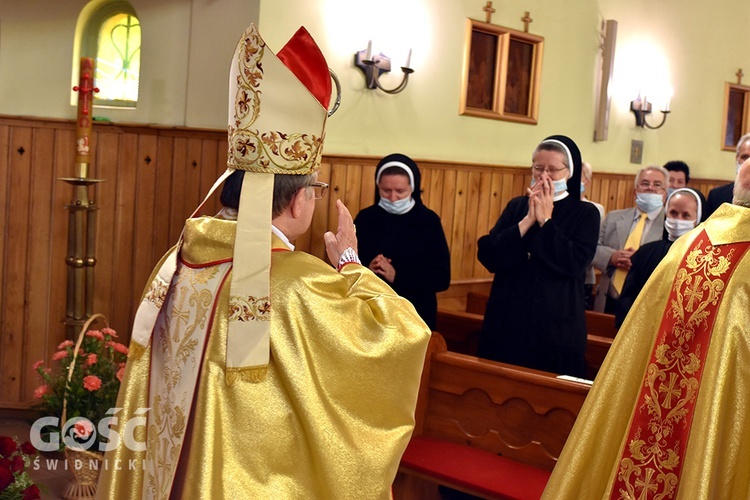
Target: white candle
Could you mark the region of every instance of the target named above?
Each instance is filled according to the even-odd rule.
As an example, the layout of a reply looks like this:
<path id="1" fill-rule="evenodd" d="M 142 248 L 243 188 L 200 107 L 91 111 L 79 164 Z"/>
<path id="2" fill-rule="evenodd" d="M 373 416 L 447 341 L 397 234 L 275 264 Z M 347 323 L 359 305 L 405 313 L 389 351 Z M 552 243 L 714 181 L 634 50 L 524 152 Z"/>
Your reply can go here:
<path id="1" fill-rule="evenodd" d="M 671 96 L 667 96 L 663 111 L 667 111 L 666 112 L 670 111 L 670 106 Z"/>
<path id="2" fill-rule="evenodd" d="M 365 56 L 365 60 L 370 61 L 372 60 L 372 42 L 373 41 L 369 40 Z"/>
<path id="3" fill-rule="evenodd" d="M 410 65 L 412 53 L 412 49 L 410 48 L 408 53 L 405 65 L 406 68 L 410 68 Z"/>

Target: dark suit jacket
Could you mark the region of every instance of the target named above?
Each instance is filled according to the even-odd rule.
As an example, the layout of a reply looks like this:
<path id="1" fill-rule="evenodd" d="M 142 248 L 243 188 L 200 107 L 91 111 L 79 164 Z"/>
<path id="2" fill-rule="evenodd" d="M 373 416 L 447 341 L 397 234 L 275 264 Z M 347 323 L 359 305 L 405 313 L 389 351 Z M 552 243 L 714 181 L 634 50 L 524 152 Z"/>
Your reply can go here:
<path id="1" fill-rule="evenodd" d="M 732 203 L 733 196 L 734 182 L 714 188 L 709 192 L 705 208 L 705 212 L 702 218 L 704 220 L 708 218 L 722 203 Z"/>

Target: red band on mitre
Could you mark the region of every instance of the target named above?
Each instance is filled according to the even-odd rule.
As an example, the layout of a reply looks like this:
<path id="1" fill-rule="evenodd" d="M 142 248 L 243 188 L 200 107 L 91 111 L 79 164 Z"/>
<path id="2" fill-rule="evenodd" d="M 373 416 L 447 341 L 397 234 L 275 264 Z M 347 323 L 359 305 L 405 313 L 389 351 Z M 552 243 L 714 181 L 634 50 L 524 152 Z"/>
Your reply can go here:
<path id="1" fill-rule="evenodd" d="M 304 27 L 300 27 L 294 35 L 276 55 L 284 64 L 306 87 L 316 98 L 324 108 L 328 109 L 332 91 L 332 85 L 328 65 L 322 53 L 312 37 Z"/>

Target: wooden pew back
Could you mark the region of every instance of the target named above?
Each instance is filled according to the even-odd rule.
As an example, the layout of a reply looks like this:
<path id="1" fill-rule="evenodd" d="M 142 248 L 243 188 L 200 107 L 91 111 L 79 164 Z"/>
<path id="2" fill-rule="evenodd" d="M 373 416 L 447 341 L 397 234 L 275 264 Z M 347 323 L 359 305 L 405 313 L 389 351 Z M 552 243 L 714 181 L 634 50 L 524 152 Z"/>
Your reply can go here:
<path id="1" fill-rule="evenodd" d="M 507 458 L 548 470 L 552 470 L 589 390 L 588 384 L 556 378 L 553 374 L 446 351 L 439 334 L 433 333 L 434 340 L 431 344 L 417 408 L 417 424 L 414 435 L 422 435 L 480 448 Z"/>

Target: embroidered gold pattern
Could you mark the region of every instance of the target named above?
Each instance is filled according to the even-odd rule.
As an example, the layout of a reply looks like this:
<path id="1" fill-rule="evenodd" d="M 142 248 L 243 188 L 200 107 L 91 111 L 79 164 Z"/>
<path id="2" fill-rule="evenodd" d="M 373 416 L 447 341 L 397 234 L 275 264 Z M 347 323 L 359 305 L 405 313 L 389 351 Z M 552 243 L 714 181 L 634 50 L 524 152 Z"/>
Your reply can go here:
<path id="1" fill-rule="evenodd" d="M 243 39 L 238 62 L 240 67 L 237 79 L 237 93 L 235 98 L 234 125 L 229 124 L 228 131 L 229 140 L 228 161 L 236 168 L 263 173 L 278 173 L 287 174 L 299 171 L 311 171 L 316 168 L 322 148 L 323 138 L 304 133 L 283 133 L 279 131 L 268 131 L 262 132 L 252 127 L 261 112 L 260 88 L 263 78 L 263 66 L 262 61 L 266 46 L 257 31 L 248 31 Z"/>
<path id="2" fill-rule="evenodd" d="M 676 493 L 692 419 L 692 408 L 697 397 L 703 365 L 716 312 L 731 271 L 735 249 L 728 246 L 714 247 L 709 241 L 704 245 L 704 233 L 696 241 L 677 272 L 670 295 L 668 310 L 660 326 L 659 337 L 646 372 L 638 401 L 638 407 L 629 431 L 627 446 L 620 461 L 618 474 L 612 490 L 612 498 L 628 499 L 645 498 L 672 498 Z"/>
<path id="3" fill-rule="evenodd" d="M 266 297 L 256 298 L 252 296 L 245 297 L 237 296 L 231 296 L 229 303 L 229 321 L 269 321 L 271 312 L 270 297 Z"/>
<path id="4" fill-rule="evenodd" d="M 151 283 L 148 290 L 144 296 L 144 300 L 153 304 L 157 309 L 161 309 L 163 303 L 168 289 L 169 283 L 167 283 L 157 276 Z"/>
<path id="5" fill-rule="evenodd" d="M 173 476 L 178 463 L 194 394 L 195 380 L 198 375 L 217 289 L 230 267 L 228 263 L 218 266 L 200 269 L 193 269 L 182 265 L 178 270 L 173 291 L 167 298 L 164 310 L 167 314 L 161 314 L 155 326 L 152 363 L 159 366 L 152 366 L 151 399 L 152 410 L 149 414 L 148 427 L 145 494 L 150 498 L 169 498 Z"/>

